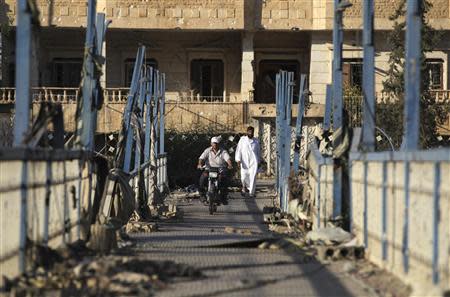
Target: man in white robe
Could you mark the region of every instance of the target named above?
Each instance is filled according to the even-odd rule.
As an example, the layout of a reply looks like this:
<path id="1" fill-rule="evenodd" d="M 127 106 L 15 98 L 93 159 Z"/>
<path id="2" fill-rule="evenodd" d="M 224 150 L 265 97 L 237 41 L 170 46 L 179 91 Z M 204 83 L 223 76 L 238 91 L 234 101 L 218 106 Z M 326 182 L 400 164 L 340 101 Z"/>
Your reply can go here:
<path id="1" fill-rule="evenodd" d="M 256 176 L 258 171 L 258 167 L 260 162 L 260 144 L 258 140 L 254 136 L 254 128 L 250 126 L 247 130 L 247 135 L 240 138 L 236 151 L 235 156 L 235 160 L 240 168 L 242 187 L 242 192 L 244 196 L 246 192 L 249 192 L 250 196 L 253 197 L 255 196 L 256 184 Z"/>

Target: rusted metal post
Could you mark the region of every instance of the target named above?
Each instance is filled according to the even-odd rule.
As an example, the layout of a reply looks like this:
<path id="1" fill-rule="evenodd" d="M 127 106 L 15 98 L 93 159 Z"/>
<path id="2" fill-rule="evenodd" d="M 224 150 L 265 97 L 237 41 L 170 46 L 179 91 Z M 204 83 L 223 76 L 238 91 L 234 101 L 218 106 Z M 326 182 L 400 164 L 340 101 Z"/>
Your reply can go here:
<path id="1" fill-rule="evenodd" d="M 301 78 L 299 93 L 299 97 L 297 117 L 296 124 L 296 135 L 294 151 L 293 168 L 295 174 L 297 174 L 299 170 L 300 156 L 301 143 L 302 135 L 303 122 L 303 118 L 305 111 L 305 89 L 306 75 L 302 73 Z"/>
<path id="2" fill-rule="evenodd" d="M 133 143 L 133 132 L 131 128 L 131 119 L 136 100 L 136 96 L 139 84 L 138 84 L 141 77 L 141 70 L 143 63 L 145 52 L 145 46 L 141 46 L 138 50 L 134 67 L 133 75 L 129 94 L 127 99 L 127 103 L 124 112 L 124 116 L 123 120 L 124 130 L 123 136 L 125 140 L 125 148 L 123 164 L 123 170 L 128 173 L 130 172 L 132 151 Z"/>
<path id="3" fill-rule="evenodd" d="M 86 34 L 85 49 L 85 58 L 82 71 L 83 81 L 82 89 L 83 89 L 81 113 L 81 121 L 78 123 L 77 132 L 79 139 L 80 146 L 85 149 L 90 150 L 94 149 L 93 136 L 93 131 L 94 127 L 92 127 L 93 117 L 93 90 L 95 86 L 94 65 L 93 57 L 95 54 L 95 26 L 96 4 L 96 0 L 88 0 L 88 10 Z"/>
<path id="4" fill-rule="evenodd" d="M 343 134 L 343 109 L 342 58 L 343 36 L 343 11 L 352 5 L 346 0 L 334 0 L 334 10 L 335 14 L 334 16 L 333 39 L 333 50 L 334 54 L 333 63 L 333 129 L 335 134 L 334 147 L 341 145 Z M 342 166 L 337 158 L 335 159 L 333 186 L 333 198 L 334 202 L 333 213 L 334 218 L 341 216 L 342 208 Z"/>
<path id="5" fill-rule="evenodd" d="M 152 92 L 153 80 L 153 68 L 149 67 L 147 72 L 148 74 L 148 78 L 146 82 L 146 89 L 145 100 L 146 104 L 145 121 L 145 134 L 144 157 L 144 162 L 146 163 L 150 162 L 151 158 L 151 138 L 152 116 L 152 98 L 153 90 Z M 150 175 L 151 167 L 146 169 L 146 185 L 147 193 L 151 192 L 150 191 Z"/>
<path id="6" fill-rule="evenodd" d="M 333 100 L 333 92 L 332 85 L 328 84 L 327 83 L 326 90 L 326 96 L 325 109 L 325 113 L 323 123 L 323 130 L 325 131 L 329 131 L 331 127 L 331 119 Z"/>
<path id="7" fill-rule="evenodd" d="M 406 66 L 405 75 L 405 90 L 406 92 L 404 108 L 404 135 L 402 149 L 409 151 L 418 149 L 419 145 L 419 134 L 420 106 L 421 56 L 421 32 L 422 24 L 420 6 L 422 1 L 418 0 L 407 0 L 407 7 L 406 30 L 406 53 L 405 62 Z"/>
<path id="8" fill-rule="evenodd" d="M 165 148 L 164 144 L 165 140 L 164 138 L 165 128 L 165 80 L 165 75 L 163 72 L 160 77 L 160 86 L 159 84 L 160 90 L 160 99 L 159 130 L 160 130 L 159 135 L 159 148 L 160 146 L 159 153 L 161 154 L 165 153 Z"/>
<path id="9" fill-rule="evenodd" d="M 333 63 L 333 132 L 335 133 L 343 128 L 343 95 L 342 72 L 342 47 L 343 39 L 342 16 L 342 12 L 339 8 L 341 0 L 334 0 L 334 9 L 335 13 L 334 17 L 333 38 L 333 50 L 334 54 Z M 340 165 L 338 165 L 338 160 L 335 160 L 335 164 L 333 174 L 334 178 L 333 179 L 333 217 L 340 216 L 341 212 L 342 196 L 342 169 Z M 342 130 L 341 132 L 335 141 L 335 145 L 341 143 Z"/>
<path id="10" fill-rule="evenodd" d="M 364 49 L 363 70 L 363 126 L 362 145 L 366 151 L 375 151 L 375 93 L 375 71 L 374 66 L 375 56 L 373 32 L 374 14 L 374 5 L 373 0 L 363 0 L 364 19 L 363 40 Z"/>
<path id="11" fill-rule="evenodd" d="M 32 16 L 27 0 L 17 0 L 17 7 L 16 46 L 16 93 L 15 108 L 14 131 L 14 138 L 13 145 L 18 147 L 22 145 L 27 133 L 30 114 L 30 87 L 31 44 L 31 38 L 32 34 L 31 21 Z"/>

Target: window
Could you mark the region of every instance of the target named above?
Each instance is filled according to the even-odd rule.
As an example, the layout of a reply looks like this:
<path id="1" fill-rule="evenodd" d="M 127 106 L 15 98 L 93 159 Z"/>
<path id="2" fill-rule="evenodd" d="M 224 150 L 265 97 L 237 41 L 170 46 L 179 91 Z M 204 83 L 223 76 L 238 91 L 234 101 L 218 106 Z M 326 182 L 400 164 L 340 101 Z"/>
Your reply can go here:
<path id="1" fill-rule="evenodd" d="M 52 85 L 58 87 L 78 87 L 81 81 L 81 75 L 83 60 L 80 58 L 53 58 L 52 79 Z"/>
<path id="2" fill-rule="evenodd" d="M 3 81 L 3 74 L 4 68 L 3 70 L 4 65 L 3 64 L 4 54 L 3 45 L 4 47 L 3 37 L 4 39 L 3 34 L 0 29 L 0 86 L 2 85 Z"/>
<path id="3" fill-rule="evenodd" d="M 10 63 L 9 65 L 8 63 L 8 70 L 7 68 L 8 73 L 7 78 L 4 80 L 7 80 L 6 84 L 11 87 L 15 87 L 15 82 L 16 68 L 14 63 Z"/>
<path id="4" fill-rule="evenodd" d="M 353 87 L 357 87 L 361 89 L 362 89 L 362 84 L 363 84 L 362 80 L 363 74 L 363 64 L 361 59 L 347 59 L 343 61 L 342 68 L 343 80 L 343 84 L 346 85 Z"/>
<path id="5" fill-rule="evenodd" d="M 191 61 L 191 72 L 190 83 L 192 92 L 194 96 L 200 96 L 201 100 L 212 101 L 223 100 L 224 86 L 224 65 L 223 61 L 219 60 L 210 60 L 196 59 Z"/>
<path id="6" fill-rule="evenodd" d="M 259 69 L 256 81 L 256 87 L 255 102 L 260 103 L 276 103 L 276 76 L 279 72 L 281 70 L 292 72 L 294 73 L 294 80 L 295 82 L 293 98 L 294 103 L 298 103 L 299 87 L 299 62 L 294 60 L 262 60 L 259 64 Z"/>
<path id="7" fill-rule="evenodd" d="M 124 86 L 126 87 L 130 87 L 132 80 L 133 73 L 135 64 L 135 59 L 129 59 L 125 60 L 125 77 Z M 153 67 L 151 68 L 156 69 L 158 68 L 158 64 L 156 60 L 154 59 L 146 59 L 145 64 L 148 67 Z"/>
<path id="8" fill-rule="evenodd" d="M 429 84 L 429 88 L 433 90 L 441 90 L 444 88 L 443 83 L 443 61 L 439 59 L 433 60 L 435 59 L 429 59 L 431 60 L 426 60 L 426 67 L 425 78 L 423 79 L 427 79 Z"/>

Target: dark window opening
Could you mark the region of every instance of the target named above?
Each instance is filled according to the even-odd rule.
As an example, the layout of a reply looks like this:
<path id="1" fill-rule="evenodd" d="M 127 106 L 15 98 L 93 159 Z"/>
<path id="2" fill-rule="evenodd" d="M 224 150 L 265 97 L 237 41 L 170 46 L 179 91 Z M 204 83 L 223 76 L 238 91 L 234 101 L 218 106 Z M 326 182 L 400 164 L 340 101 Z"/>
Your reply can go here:
<path id="1" fill-rule="evenodd" d="M 14 63 L 10 63 L 8 66 L 8 78 L 7 76 L 8 82 L 8 86 L 13 87 L 15 87 L 15 82 L 16 68 Z"/>
<path id="2" fill-rule="evenodd" d="M 255 103 L 276 103 L 276 76 L 280 70 L 292 72 L 294 73 L 294 82 L 295 82 L 293 98 L 294 103 L 298 103 L 299 81 L 299 73 L 300 65 L 298 61 L 292 60 L 262 60 L 259 65 L 259 69 L 256 81 L 256 86 Z"/>
<path id="3" fill-rule="evenodd" d="M 135 59 L 128 59 L 126 60 L 125 61 L 125 87 L 130 87 L 134 70 L 135 63 Z M 151 67 L 154 69 L 158 69 L 158 64 L 156 60 L 154 59 L 146 59 L 144 64 L 145 64 L 146 67 Z"/>
<path id="4" fill-rule="evenodd" d="M 53 58 L 52 79 L 52 85 L 58 87 L 78 87 L 81 81 L 81 75 L 83 60 L 80 58 Z"/>
<path id="5" fill-rule="evenodd" d="M 207 60 L 197 59 L 191 61 L 191 76 L 190 83 L 193 97 L 201 97 L 201 100 L 212 101 L 222 101 L 224 92 L 224 65 L 223 61 L 219 60 Z"/>
<path id="6" fill-rule="evenodd" d="M 439 59 L 433 60 L 429 59 L 431 60 L 426 60 L 426 67 L 425 78 L 423 78 L 428 80 L 429 88 L 429 89 L 434 90 L 442 90 L 444 86 L 443 85 L 443 61 Z"/>
<path id="7" fill-rule="evenodd" d="M 342 68 L 343 82 L 344 86 L 356 87 L 360 89 L 362 89 L 363 81 L 363 64 L 362 59 L 349 59 L 343 61 Z"/>

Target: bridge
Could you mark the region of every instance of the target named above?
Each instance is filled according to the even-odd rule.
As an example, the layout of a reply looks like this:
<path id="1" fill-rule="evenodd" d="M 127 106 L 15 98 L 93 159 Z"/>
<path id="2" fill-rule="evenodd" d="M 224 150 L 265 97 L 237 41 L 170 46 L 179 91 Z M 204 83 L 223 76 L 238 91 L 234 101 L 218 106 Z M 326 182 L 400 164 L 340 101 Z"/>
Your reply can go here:
<path id="1" fill-rule="evenodd" d="M 228 103 L 230 110 L 224 115 L 210 115 L 198 120 L 212 121 L 218 125 L 214 133 L 237 131 L 252 121 L 257 124 L 270 179 L 259 179 L 256 198 L 241 196 L 236 184 L 232 184 L 229 205 L 220 207 L 216 214 L 210 216 L 193 188 L 171 189 L 166 130 L 183 120 L 172 111 L 177 108 L 198 118 L 219 103 L 166 101 L 165 84 L 170 78 L 145 63 L 145 46 L 138 47 L 130 88 L 101 90 L 102 45 L 108 25 L 105 14 L 96 12 L 95 1 L 88 1 L 87 26 L 82 82 L 78 89 L 31 89 L 30 84 L 32 10 L 27 0 L 19 0 L 17 14 L 17 76 L 15 89 L 2 89 L 0 95 L 1 108 L 14 110 L 12 147 L 0 149 L 0 209 L 2 294 L 41 296 L 236 296 L 448 296 L 450 288 L 450 149 L 446 147 L 424 150 L 419 148 L 420 90 L 420 21 L 418 1 L 408 0 L 406 75 L 405 83 L 404 138 L 401 150 L 376 151 L 375 95 L 374 88 L 373 0 L 364 1 L 364 77 L 360 127 L 351 127 L 344 113 L 345 101 L 342 92 L 342 15 L 348 2 L 335 0 L 333 84 L 328 86 L 325 106 L 309 105 L 305 74 L 300 79 L 298 104 L 293 104 L 294 72 L 280 71 L 276 78 L 276 106 Z M 116 135 L 116 142 L 107 156 L 98 151 L 96 137 L 99 133 Z M 313 132 L 304 127 L 308 117 L 320 122 Z M 442 101 L 448 100 L 448 91 L 438 91 L 433 94 Z"/>

